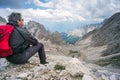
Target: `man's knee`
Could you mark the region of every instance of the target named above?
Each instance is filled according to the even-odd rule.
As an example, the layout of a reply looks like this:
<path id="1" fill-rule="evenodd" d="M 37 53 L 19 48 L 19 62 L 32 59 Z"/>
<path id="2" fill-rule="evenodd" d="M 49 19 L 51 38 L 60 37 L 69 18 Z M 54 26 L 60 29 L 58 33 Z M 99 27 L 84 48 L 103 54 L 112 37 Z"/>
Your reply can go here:
<path id="1" fill-rule="evenodd" d="M 43 43 L 40 43 L 38 44 L 42 47 L 44 47 Z"/>

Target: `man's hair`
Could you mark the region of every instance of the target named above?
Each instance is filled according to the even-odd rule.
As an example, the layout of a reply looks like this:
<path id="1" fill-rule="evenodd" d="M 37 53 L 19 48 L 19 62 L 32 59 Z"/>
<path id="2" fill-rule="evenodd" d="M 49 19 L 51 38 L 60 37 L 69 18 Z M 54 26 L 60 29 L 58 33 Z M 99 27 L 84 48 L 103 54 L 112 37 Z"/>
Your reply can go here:
<path id="1" fill-rule="evenodd" d="M 16 13 L 15 12 L 11 13 L 8 17 L 8 21 L 9 23 L 13 23 L 18 22 L 16 21 L 21 19 L 21 14 L 20 13 Z"/>

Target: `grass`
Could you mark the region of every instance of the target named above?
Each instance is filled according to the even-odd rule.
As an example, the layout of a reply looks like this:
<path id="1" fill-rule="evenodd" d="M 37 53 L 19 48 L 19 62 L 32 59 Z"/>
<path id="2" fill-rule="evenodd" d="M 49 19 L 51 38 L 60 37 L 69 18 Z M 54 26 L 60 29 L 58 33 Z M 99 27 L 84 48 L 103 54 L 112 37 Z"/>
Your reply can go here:
<path id="1" fill-rule="evenodd" d="M 55 70 L 65 70 L 65 66 L 64 66 L 60 64 L 56 64 L 54 67 Z"/>

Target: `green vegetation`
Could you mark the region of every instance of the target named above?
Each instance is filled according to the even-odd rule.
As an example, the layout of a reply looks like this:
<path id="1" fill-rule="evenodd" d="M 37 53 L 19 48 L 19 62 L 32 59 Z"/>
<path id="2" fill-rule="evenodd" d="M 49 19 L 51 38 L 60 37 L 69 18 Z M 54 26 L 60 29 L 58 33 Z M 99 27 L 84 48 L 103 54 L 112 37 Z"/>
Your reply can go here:
<path id="1" fill-rule="evenodd" d="M 65 66 L 64 66 L 60 64 L 56 64 L 54 67 L 55 70 L 65 70 Z"/>

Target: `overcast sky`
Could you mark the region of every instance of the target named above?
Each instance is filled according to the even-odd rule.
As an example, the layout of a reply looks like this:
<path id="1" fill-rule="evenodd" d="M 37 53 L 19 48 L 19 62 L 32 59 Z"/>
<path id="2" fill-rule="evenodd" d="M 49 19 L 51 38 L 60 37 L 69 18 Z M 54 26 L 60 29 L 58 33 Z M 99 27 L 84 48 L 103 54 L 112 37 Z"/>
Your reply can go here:
<path id="1" fill-rule="evenodd" d="M 0 16 L 7 18 L 8 15 L 12 12 L 18 12 L 22 13 L 22 15 L 25 20 L 25 22 L 28 22 L 29 20 L 33 20 L 38 22 L 44 25 L 45 25 L 46 28 L 54 31 L 57 30 L 66 31 L 64 30 L 70 29 L 74 29 L 72 28 L 80 26 L 84 24 L 95 23 L 100 22 L 106 18 L 107 18 L 113 15 L 114 13 L 119 12 L 120 12 L 120 0 L 0 0 Z"/>

